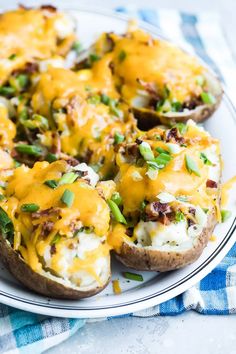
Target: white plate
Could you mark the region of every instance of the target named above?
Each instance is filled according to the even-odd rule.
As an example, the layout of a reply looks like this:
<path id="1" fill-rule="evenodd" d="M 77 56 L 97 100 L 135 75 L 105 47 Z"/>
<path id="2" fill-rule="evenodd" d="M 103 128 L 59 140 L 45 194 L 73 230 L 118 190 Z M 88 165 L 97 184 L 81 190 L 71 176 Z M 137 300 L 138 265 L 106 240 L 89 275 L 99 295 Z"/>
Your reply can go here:
<path id="1" fill-rule="evenodd" d="M 113 279 L 120 279 L 122 294 L 114 295 L 111 284 L 101 293 L 94 297 L 78 301 L 69 301 L 49 299 L 31 292 L 26 289 L 11 277 L 7 271 L 1 265 L 0 276 L 0 302 L 21 309 L 41 314 L 65 317 L 102 317 L 126 314 L 144 309 L 161 303 L 172 298 L 188 289 L 209 273 L 224 257 L 236 240 L 236 235 L 233 231 L 235 227 L 235 214 L 226 223 L 218 225 L 215 230 L 216 241 L 210 242 L 200 258 L 193 264 L 180 270 L 163 274 L 152 272 L 143 273 L 144 281 L 140 283 L 133 281 L 128 281 L 122 277 L 123 266 L 114 261 L 112 267 Z M 225 94 L 219 110 L 205 125 L 212 135 L 220 139 L 224 163 L 223 182 L 236 174 L 235 167 L 236 145 L 236 112 Z M 100 33 L 104 31 L 108 32 L 112 31 L 125 32 L 128 20 L 124 17 L 108 13 L 93 12 L 85 10 L 72 11 L 73 16 L 78 20 L 78 34 L 86 47 L 95 40 Z M 157 29 L 144 23 L 139 23 L 142 27 L 156 36 L 161 36 Z M 230 209 L 235 211 L 236 193 L 231 194 Z"/>

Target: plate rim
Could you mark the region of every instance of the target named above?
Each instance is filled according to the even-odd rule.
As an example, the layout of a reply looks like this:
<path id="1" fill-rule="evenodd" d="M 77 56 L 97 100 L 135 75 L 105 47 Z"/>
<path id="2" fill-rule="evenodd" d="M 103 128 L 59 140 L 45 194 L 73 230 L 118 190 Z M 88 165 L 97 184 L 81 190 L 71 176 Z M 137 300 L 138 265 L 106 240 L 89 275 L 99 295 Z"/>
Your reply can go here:
<path id="1" fill-rule="evenodd" d="M 79 318 L 85 318 L 91 315 L 90 310 L 92 313 L 92 318 L 98 318 L 106 316 L 105 311 L 109 312 L 109 316 L 114 316 L 128 314 L 134 311 L 139 311 L 161 303 L 165 301 L 169 300 L 185 291 L 205 277 L 224 257 L 236 241 L 236 232 L 234 236 L 236 228 L 236 216 L 228 229 L 224 237 L 216 249 L 196 268 L 179 280 L 163 289 L 138 299 L 113 305 L 89 307 L 69 306 L 59 304 L 55 305 L 49 303 L 52 299 L 45 297 L 45 302 L 29 300 L 8 293 L 0 289 L 0 302 L 6 305 L 16 307 L 22 310 L 30 311 L 35 313 L 44 314 L 51 316 L 55 316 Z M 69 8 L 64 9 L 60 7 L 61 10 L 72 12 L 73 11 L 78 13 L 82 12 L 96 14 L 120 20 L 127 23 L 131 17 L 125 14 L 115 13 L 110 10 L 90 9 L 85 7 Z M 145 22 L 142 20 L 138 20 L 139 26 L 140 27 L 157 36 L 176 44 L 175 42 L 165 36 L 158 27 Z M 228 95 L 224 84 L 221 83 L 224 92 L 222 100 L 230 111 L 236 126 L 236 109 Z M 216 76 L 215 72 L 197 55 L 193 55 L 199 60 Z M 170 293 L 169 297 L 162 299 L 166 293 Z"/>

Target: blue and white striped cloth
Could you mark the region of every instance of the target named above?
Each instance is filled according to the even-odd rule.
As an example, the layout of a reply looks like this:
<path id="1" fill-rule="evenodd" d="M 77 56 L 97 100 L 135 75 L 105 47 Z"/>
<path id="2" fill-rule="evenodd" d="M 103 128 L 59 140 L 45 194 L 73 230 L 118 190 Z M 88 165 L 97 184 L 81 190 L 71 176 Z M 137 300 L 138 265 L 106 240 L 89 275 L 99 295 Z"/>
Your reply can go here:
<path id="1" fill-rule="evenodd" d="M 212 13 L 205 13 L 196 15 L 178 12 L 173 10 L 157 10 L 145 9 L 139 10 L 119 8 L 117 12 L 128 13 L 132 19 L 137 17 L 159 28 L 165 36 L 170 38 L 184 48 L 196 53 L 213 68 L 227 87 L 232 100 L 236 103 L 236 71 L 232 55 L 226 41 L 217 15 Z M 78 319 L 66 319 L 52 318 L 26 312 L 8 307 L 0 304 L 0 353 L 16 354 L 21 353 L 25 354 L 40 353 L 64 341 L 85 325 L 86 320 Z M 145 317 L 161 315 L 176 315 L 191 309 L 203 314 L 225 314 L 236 313 L 236 244 L 224 259 L 206 278 L 183 294 L 173 299 L 155 307 L 129 315 L 130 316 Z"/>

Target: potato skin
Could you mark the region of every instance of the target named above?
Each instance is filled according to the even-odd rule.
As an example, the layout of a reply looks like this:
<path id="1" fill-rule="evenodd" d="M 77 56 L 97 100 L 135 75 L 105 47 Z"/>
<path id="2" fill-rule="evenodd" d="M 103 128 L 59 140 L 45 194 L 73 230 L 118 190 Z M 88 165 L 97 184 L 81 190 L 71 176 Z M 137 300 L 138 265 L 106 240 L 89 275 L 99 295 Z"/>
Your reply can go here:
<path id="1" fill-rule="evenodd" d="M 1 259 L 3 263 L 13 276 L 22 283 L 28 288 L 38 293 L 49 297 L 61 299 L 65 299 L 76 300 L 84 298 L 93 296 L 100 292 L 106 287 L 110 280 L 110 276 L 106 283 L 101 287 L 97 287 L 94 289 L 87 291 L 81 291 L 71 288 L 67 287 L 33 271 L 26 263 L 17 252 L 13 250 L 6 240 L 0 234 L 0 253 Z"/>
<path id="2" fill-rule="evenodd" d="M 191 119 L 197 123 L 201 123 L 211 116 L 218 108 L 221 102 L 223 94 L 223 90 L 219 81 L 219 80 L 212 75 L 211 80 L 215 82 L 218 86 L 218 91 L 216 95 L 216 102 L 213 104 L 204 104 L 199 106 L 192 110 L 190 110 L 188 114 L 179 113 L 163 114 L 156 112 L 147 108 L 143 108 L 139 109 L 134 107 L 132 108 L 134 115 L 138 121 L 138 125 L 140 129 L 144 130 L 148 130 L 154 127 L 159 124 L 167 125 L 177 123 L 184 123 Z"/>
<path id="3" fill-rule="evenodd" d="M 216 217 L 216 213 L 212 212 L 208 217 L 207 226 L 203 230 L 201 234 L 198 239 L 197 243 L 191 249 L 181 252 L 174 252 L 154 250 L 139 247 L 123 242 L 119 253 L 116 254 L 117 259 L 126 266 L 133 269 L 141 271 L 155 271 L 164 272 L 178 269 L 188 265 L 192 263 L 198 259 L 208 242 L 214 228 L 217 222 Z"/>

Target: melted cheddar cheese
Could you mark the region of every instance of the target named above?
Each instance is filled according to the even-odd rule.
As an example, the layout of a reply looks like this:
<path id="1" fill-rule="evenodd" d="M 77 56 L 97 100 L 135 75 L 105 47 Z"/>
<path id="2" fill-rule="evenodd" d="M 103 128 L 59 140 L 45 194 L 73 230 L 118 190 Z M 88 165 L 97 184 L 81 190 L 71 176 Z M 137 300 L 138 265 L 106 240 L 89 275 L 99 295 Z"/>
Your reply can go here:
<path id="1" fill-rule="evenodd" d="M 170 98 L 178 101 L 182 103 L 190 99 L 192 95 L 198 96 L 202 91 L 201 87 L 197 84 L 196 80 L 198 76 L 204 74 L 204 69 L 197 60 L 173 45 L 162 40 L 154 39 L 148 33 L 132 28 L 124 37 L 113 33 L 109 34 L 109 41 L 113 42 L 111 48 L 104 48 L 108 36 L 102 35 L 95 47 L 97 54 L 103 54 L 109 51 L 105 56 L 112 57 L 114 76 L 114 80 L 116 81 L 116 85 L 121 87 L 121 94 L 127 101 L 132 102 L 133 99 L 143 87 L 137 82 L 140 80 L 151 85 L 156 91 L 159 96 L 167 85 L 170 92 Z"/>
<path id="2" fill-rule="evenodd" d="M 6 148 L 8 149 L 12 148 L 13 142 L 13 140 L 16 134 L 16 128 L 14 123 L 9 119 L 8 114 L 8 110 L 6 106 L 0 104 L 0 147 Z"/>
<path id="3" fill-rule="evenodd" d="M 0 47 L 5 49 L 0 52 L 0 83 L 4 82 L 12 71 L 16 69 L 20 69 L 24 67 L 25 63 L 34 61 L 36 59 L 41 59 L 48 58 L 55 54 L 65 54 L 70 48 L 74 40 L 74 35 L 71 21 L 63 14 L 56 11 L 41 8 L 37 9 L 26 9 L 21 7 L 17 10 L 3 13 L 0 17 Z"/>
<path id="4" fill-rule="evenodd" d="M 100 164 L 100 174 L 105 177 L 113 173 L 115 156 L 113 148 L 113 136 L 117 132 L 125 135 L 129 131 L 135 131 L 136 123 L 132 115 L 128 113 L 127 108 L 125 104 L 121 104 L 121 109 L 122 117 L 118 117 L 111 113 L 109 106 L 99 102 L 95 104 L 89 102 L 91 93 L 86 91 L 87 84 L 94 88 L 95 91 L 99 91 L 99 86 L 95 84 L 97 79 L 84 73 L 77 73 L 61 68 L 49 68 L 47 72 L 42 74 L 34 94 L 32 98 L 31 105 L 34 111 L 47 117 L 52 129 L 41 135 L 41 143 L 48 147 L 53 146 L 53 132 L 56 127 L 60 134 L 60 139 L 62 152 L 72 156 L 78 156 L 93 165 Z M 109 89 L 101 92 L 110 93 Z M 51 114 L 52 110 L 55 112 L 52 118 Z M 66 111 L 61 113 L 62 108 Z"/>
<path id="5" fill-rule="evenodd" d="M 163 227 L 167 230 L 165 225 L 153 223 L 136 223 L 141 211 L 141 206 L 143 202 L 147 203 L 158 202 L 163 194 L 166 199 L 171 197 L 170 202 L 173 210 L 180 208 L 182 213 L 195 222 L 195 217 L 189 213 L 189 207 L 197 208 L 200 212 L 199 217 L 200 222 L 207 222 L 203 210 L 215 210 L 219 222 L 220 221 L 219 196 L 219 188 L 214 188 L 208 187 L 207 182 L 219 183 L 220 173 L 221 169 L 220 162 L 220 157 L 219 142 L 202 129 L 197 127 L 193 122 L 188 122 L 187 126 L 187 130 L 184 136 L 184 145 L 180 146 L 172 143 L 172 147 L 177 145 L 179 146 L 175 153 L 171 153 L 171 160 L 162 168 L 158 172 L 154 177 L 150 177 L 148 173 L 148 167 L 145 162 L 140 166 L 135 162 L 139 161 L 141 156 L 137 157 L 125 154 L 123 148 L 117 156 L 118 172 L 116 179 L 117 190 L 120 194 L 123 204 L 123 215 L 135 221 L 136 226 L 132 237 L 126 235 L 126 230 L 127 226 L 117 223 L 113 226 L 109 236 L 109 242 L 118 252 L 124 240 L 131 242 L 136 240 L 138 235 L 144 235 L 146 231 L 147 237 L 155 239 L 159 233 L 163 232 Z M 158 156 L 156 149 L 160 148 L 168 151 L 168 142 L 166 142 L 164 136 L 169 133 L 162 128 L 155 128 L 140 137 L 142 141 L 148 143 L 155 157 Z M 194 163 L 199 172 L 199 176 L 190 172 L 186 165 L 186 155 L 188 155 Z M 212 163 L 206 164 L 201 157 L 200 153 L 204 153 L 212 159 Z M 181 235 L 181 227 L 186 228 L 186 221 L 178 224 L 178 231 Z M 184 198 L 187 203 L 179 202 L 178 198 Z M 162 135 L 162 139 L 158 140 L 154 137 Z M 147 227 L 147 231 L 140 229 Z M 171 228 L 171 236 L 174 231 Z"/>
<path id="6" fill-rule="evenodd" d="M 60 276 L 71 279 L 79 272 L 85 271 L 97 281 L 99 277 L 96 273 L 96 262 L 109 256 L 109 247 L 106 243 L 106 237 L 109 227 L 109 209 L 105 201 L 99 196 L 98 192 L 85 181 L 80 178 L 71 184 L 58 185 L 56 189 L 49 188 L 44 182 L 52 179 L 58 181 L 64 173 L 68 172 L 69 167 L 65 161 L 58 161 L 51 164 L 47 162 L 37 162 L 32 169 L 23 165 L 15 170 L 13 175 L 9 179 L 5 194 L 8 199 L 1 203 L 1 207 L 5 210 L 13 222 L 15 231 L 14 242 L 14 249 L 19 250 L 22 256 L 34 271 L 39 272 L 43 270 L 42 258 L 46 262 L 46 266 L 53 272 Z M 72 192 L 74 196 L 73 204 L 69 207 L 65 205 L 61 202 L 61 197 L 66 189 Z M 29 212 L 25 212 L 21 210 L 22 205 L 36 203 L 39 208 L 38 216 L 34 216 Z M 87 234 L 83 231 L 78 231 L 81 227 L 93 228 Z M 52 247 L 55 237 L 59 237 L 59 241 L 55 243 L 55 250 L 52 251 Z M 50 229 L 45 235 L 44 231 L 44 227 L 46 227 L 50 222 Z M 70 261 L 63 265 L 63 260 L 65 263 L 69 256 Z M 81 253 L 81 256 L 76 256 L 77 251 Z M 78 236 L 73 235 L 77 229 Z M 66 267 L 67 271 L 66 275 L 63 273 Z M 79 285 L 79 283 L 74 279 L 73 282 Z M 50 264 L 47 263 L 50 257 Z"/>

